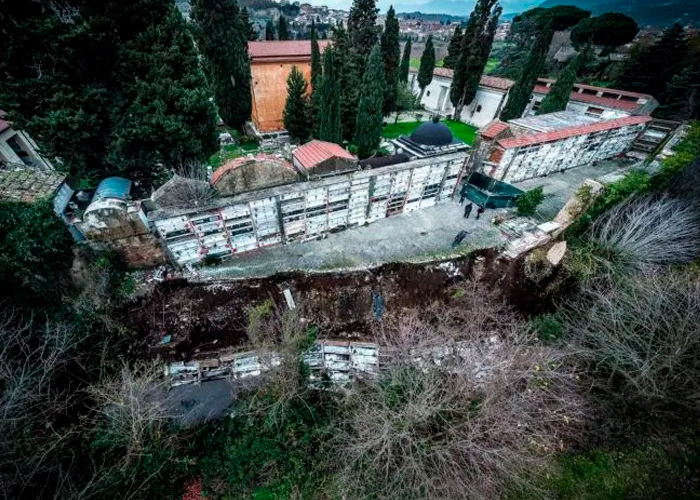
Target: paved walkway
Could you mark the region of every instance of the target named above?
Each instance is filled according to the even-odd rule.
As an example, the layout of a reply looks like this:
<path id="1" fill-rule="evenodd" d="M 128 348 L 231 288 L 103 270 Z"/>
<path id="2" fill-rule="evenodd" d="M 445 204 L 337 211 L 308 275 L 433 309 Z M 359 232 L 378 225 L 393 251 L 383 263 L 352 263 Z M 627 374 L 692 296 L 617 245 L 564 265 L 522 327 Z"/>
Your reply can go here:
<path id="1" fill-rule="evenodd" d="M 240 255 L 219 265 L 200 269 L 202 276 L 212 278 L 265 276 L 287 271 L 304 270 L 329 270 L 363 268 L 390 262 L 403 261 L 415 262 L 447 258 L 479 248 L 493 247 L 505 242 L 505 238 L 490 221 L 497 212 L 489 209 L 478 222 L 474 219 L 476 209 L 468 220 L 463 219 L 463 207 L 456 202 L 449 203 L 384 219 L 366 226 L 328 235 L 325 239 L 279 246 Z M 525 191 L 540 186 L 544 187 L 545 199 L 538 212 L 539 218 L 544 221 L 551 220 L 586 178 L 596 179 L 615 172 L 621 172 L 630 167 L 633 163 L 615 160 L 600 163 L 596 166 L 584 166 L 548 176 L 517 183 L 517 187 Z M 451 244 L 456 234 L 463 230 L 470 232 L 461 246 L 453 250 Z"/>

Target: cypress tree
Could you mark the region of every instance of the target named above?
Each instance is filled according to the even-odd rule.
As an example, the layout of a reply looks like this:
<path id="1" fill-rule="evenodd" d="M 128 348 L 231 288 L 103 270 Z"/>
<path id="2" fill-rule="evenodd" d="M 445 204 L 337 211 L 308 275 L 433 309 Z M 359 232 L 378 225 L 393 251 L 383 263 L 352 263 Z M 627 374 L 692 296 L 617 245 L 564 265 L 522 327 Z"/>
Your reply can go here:
<path id="1" fill-rule="evenodd" d="M 392 5 L 390 6 L 387 15 L 383 32 L 381 38 L 381 48 L 384 65 L 385 83 L 385 88 L 384 113 L 387 114 L 394 110 L 395 106 L 398 78 L 398 70 L 400 53 L 399 34 L 399 23 Z"/>
<path id="2" fill-rule="evenodd" d="M 558 77 L 556 81 L 536 112 L 537 115 L 547 114 L 549 113 L 566 110 L 580 66 L 582 56 L 578 56 L 568 63 L 566 67 Z"/>
<path id="3" fill-rule="evenodd" d="M 377 29 L 376 25 L 377 15 L 376 0 L 353 0 L 349 14 L 347 31 L 350 44 L 354 52 L 364 57 L 368 55 L 377 41 Z"/>
<path id="4" fill-rule="evenodd" d="M 418 83 L 421 90 L 419 98 L 419 102 L 421 101 L 426 87 L 429 85 L 432 80 L 435 66 L 435 52 L 432 40 L 432 35 L 429 35 L 421 58 L 417 78 Z"/>
<path id="5" fill-rule="evenodd" d="M 318 135 L 319 139 L 340 144 L 343 140 L 340 107 L 341 94 L 340 83 L 336 74 L 335 70 L 333 50 L 329 47 L 324 51 L 323 72 L 320 93 L 320 101 L 319 130 Z"/>
<path id="6" fill-rule="evenodd" d="M 311 78 L 312 86 L 315 86 L 315 83 L 318 77 L 320 77 L 322 73 L 322 65 L 320 52 L 315 25 L 315 24 L 312 20 L 311 33 Z"/>
<path id="7" fill-rule="evenodd" d="M 356 121 L 354 139 L 358 149 L 358 155 L 362 158 L 366 158 L 374 154 L 380 144 L 383 121 L 384 83 L 383 66 L 380 46 L 376 45 L 372 50 L 369 55 L 360 90 L 360 98 Z"/>
<path id="8" fill-rule="evenodd" d="M 307 92 L 308 86 L 303 74 L 294 65 L 287 79 L 287 98 L 283 116 L 284 125 L 290 136 L 293 140 L 299 143 L 303 143 L 309 138 L 311 131 L 311 124 L 309 118 L 309 114 Z"/>
<path id="9" fill-rule="evenodd" d="M 192 11 L 192 18 L 195 24 L 198 44 L 208 70 L 220 116 L 226 124 L 240 130 L 251 115 L 252 103 L 250 83 L 251 78 L 250 65 L 247 47 L 249 27 L 245 22 L 235 0 L 195 0 Z"/>
<path id="10" fill-rule="evenodd" d="M 246 33 L 246 37 L 248 41 L 253 41 L 257 40 L 258 36 L 257 30 L 253 24 L 250 20 L 249 12 L 247 8 L 243 7 L 241 10 L 241 17 L 244 28 Z"/>
<path id="11" fill-rule="evenodd" d="M 279 18 L 278 31 L 278 40 L 291 40 L 290 35 L 286 19 L 282 14 Z"/>
<path id="12" fill-rule="evenodd" d="M 405 44 L 399 68 L 399 81 L 408 83 L 408 77 L 410 65 L 410 61 L 412 48 L 412 42 L 410 38 Z"/>
<path id="13" fill-rule="evenodd" d="M 530 52 L 527 62 L 523 68 L 517 81 L 509 93 L 508 100 L 500 116 L 501 120 L 506 121 L 521 117 L 527 106 L 531 98 L 533 90 L 544 66 L 552 34 L 551 24 L 542 30 L 536 40 Z"/>
<path id="14" fill-rule="evenodd" d="M 449 97 L 455 108 L 454 118 L 459 119 L 463 108 L 471 103 L 476 95 L 482 74 L 486 64 L 501 13 L 501 9 L 496 0 L 479 0 L 470 16 L 467 26 L 463 35 L 459 55 L 455 64 L 453 82 Z"/>
<path id="15" fill-rule="evenodd" d="M 443 67 L 454 69 L 458 61 L 461 48 L 463 33 L 460 25 L 458 24 L 455 28 L 453 35 L 448 46 L 447 55 L 444 59 Z"/>
<path id="16" fill-rule="evenodd" d="M 359 92 L 360 80 L 357 59 L 352 53 L 347 34 L 341 23 L 333 29 L 332 38 L 332 42 L 336 73 L 340 82 L 341 94 L 341 114 L 343 138 L 348 141 L 352 140 L 354 136 L 355 126 L 359 100 Z"/>
<path id="17" fill-rule="evenodd" d="M 271 41 L 275 40 L 275 33 L 274 26 L 272 22 L 273 21 L 268 20 L 266 24 L 265 33 L 265 40 L 267 41 Z"/>

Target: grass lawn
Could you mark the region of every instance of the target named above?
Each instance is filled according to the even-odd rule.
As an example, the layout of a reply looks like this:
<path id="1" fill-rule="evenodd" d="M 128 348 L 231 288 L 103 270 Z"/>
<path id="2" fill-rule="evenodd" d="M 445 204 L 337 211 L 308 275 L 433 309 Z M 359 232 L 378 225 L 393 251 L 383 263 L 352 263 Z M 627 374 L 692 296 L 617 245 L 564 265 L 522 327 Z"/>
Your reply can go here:
<path id="1" fill-rule="evenodd" d="M 494 58 L 489 58 L 485 67 L 484 72 L 485 74 L 489 74 L 495 70 L 498 66 L 499 64 L 499 60 Z"/>
<path id="2" fill-rule="evenodd" d="M 470 145 L 474 142 L 476 132 L 477 128 L 463 123 L 450 120 L 444 120 L 443 122 L 448 126 L 453 133 L 454 137 Z M 389 124 L 385 125 L 383 129 L 383 136 L 388 139 L 394 139 L 402 135 L 408 135 L 421 124 L 426 122 L 403 122 L 405 123 Z"/>
<path id="3" fill-rule="evenodd" d="M 409 63 L 410 67 L 415 68 L 419 68 L 420 66 L 420 58 L 411 58 Z M 444 59 L 439 59 L 441 60 L 436 61 L 436 67 L 443 67 Z"/>
<path id="4" fill-rule="evenodd" d="M 259 149 L 258 144 L 245 144 L 241 145 L 231 145 L 225 146 L 209 158 L 208 163 L 215 169 L 222 165 L 227 161 L 251 153 L 257 153 Z"/>

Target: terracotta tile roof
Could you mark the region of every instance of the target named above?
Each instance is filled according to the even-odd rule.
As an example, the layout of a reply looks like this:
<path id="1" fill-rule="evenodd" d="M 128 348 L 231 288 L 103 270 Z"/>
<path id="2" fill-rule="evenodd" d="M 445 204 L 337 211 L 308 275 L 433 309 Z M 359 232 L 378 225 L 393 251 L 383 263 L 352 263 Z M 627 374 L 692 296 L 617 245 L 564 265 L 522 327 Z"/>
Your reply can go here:
<path id="1" fill-rule="evenodd" d="M 650 116 L 630 116 L 617 119 L 598 122 L 590 124 L 563 128 L 555 131 L 539 133 L 513 138 L 509 138 L 498 141 L 499 145 L 506 149 L 512 149 L 530 145 L 555 141 L 586 134 L 646 123 L 652 120 Z"/>
<path id="2" fill-rule="evenodd" d="M 571 100 L 588 104 L 595 105 L 632 112 L 640 108 L 641 104 L 635 102 L 620 100 L 612 98 L 605 98 L 576 92 L 572 92 L 571 96 Z M 537 85 L 532 92 L 547 95 L 551 90 L 552 88 L 540 85 Z"/>
<path id="3" fill-rule="evenodd" d="M 0 170 L 0 199 L 4 200 L 30 203 L 43 198 L 45 199 L 50 198 L 54 195 L 66 177 L 66 175 L 52 171 L 46 171 L 25 169 L 23 170 Z"/>
<path id="4" fill-rule="evenodd" d="M 4 119 L 6 117 L 6 113 L 2 110 L 0 110 L 0 133 L 10 128 L 10 126 L 9 122 Z"/>
<path id="5" fill-rule="evenodd" d="M 311 55 L 311 45 L 309 40 L 295 40 L 293 41 L 252 41 L 248 42 L 248 51 L 252 61 L 273 61 L 296 60 L 310 59 Z M 321 53 L 329 45 L 330 41 L 326 40 L 320 40 L 319 45 Z"/>
<path id="6" fill-rule="evenodd" d="M 578 89 L 593 90 L 597 92 L 603 92 L 615 94 L 623 96 L 632 97 L 640 99 L 651 99 L 654 97 L 648 94 L 640 93 L 624 90 L 615 89 L 611 88 L 594 86 L 578 83 L 573 86 Z M 543 82 L 552 84 L 556 82 L 556 79 L 542 78 L 538 78 L 538 82 Z"/>
<path id="7" fill-rule="evenodd" d="M 248 156 L 239 157 L 228 161 L 214 172 L 210 180 L 211 185 L 213 186 L 217 184 L 225 174 L 241 166 L 252 163 L 264 162 L 268 164 L 274 164 L 282 168 L 293 170 L 292 165 L 282 157 L 275 155 L 261 153 L 251 158 Z"/>
<path id="8" fill-rule="evenodd" d="M 480 82 L 480 86 L 502 90 L 509 90 L 514 85 L 515 81 L 505 78 L 503 78 L 486 75 L 482 75 Z M 438 67 L 434 69 L 433 75 L 439 77 L 453 79 L 454 73 L 452 69 Z M 417 69 L 410 67 L 409 72 L 417 73 Z"/>
<path id="9" fill-rule="evenodd" d="M 486 75 L 482 75 L 480 82 L 482 86 L 493 88 L 501 90 L 508 90 L 514 85 L 515 81 L 505 78 L 497 77 Z"/>
<path id="10" fill-rule="evenodd" d="M 508 129 L 508 124 L 499 120 L 495 120 L 488 124 L 478 132 L 485 139 L 491 140 L 495 139 L 497 135 L 503 132 Z"/>
<path id="11" fill-rule="evenodd" d="M 323 161 L 336 157 L 352 160 L 357 159 L 352 154 L 337 144 L 318 140 L 313 140 L 296 149 L 292 154 L 294 158 L 304 169 L 309 170 Z"/>

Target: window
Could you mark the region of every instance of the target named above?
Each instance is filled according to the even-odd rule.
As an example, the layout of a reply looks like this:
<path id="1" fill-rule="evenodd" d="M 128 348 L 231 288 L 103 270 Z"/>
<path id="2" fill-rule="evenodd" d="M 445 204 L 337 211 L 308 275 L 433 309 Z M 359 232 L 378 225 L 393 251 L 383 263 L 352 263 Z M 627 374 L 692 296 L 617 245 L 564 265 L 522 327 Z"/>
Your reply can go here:
<path id="1" fill-rule="evenodd" d="M 477 114 L 478 113 L 481 112 L 482 108 L 481 104 L 480 106 L 479 104 L 476 109 Z"/>
<path id="2" fill-rule="evenodd" d="M 598 118 L 603 114 L 604 110 L 602 108 L 592 107 L 593 106 L 589 107 L 588 108 L 585 113 L 586 115 Z"/>

